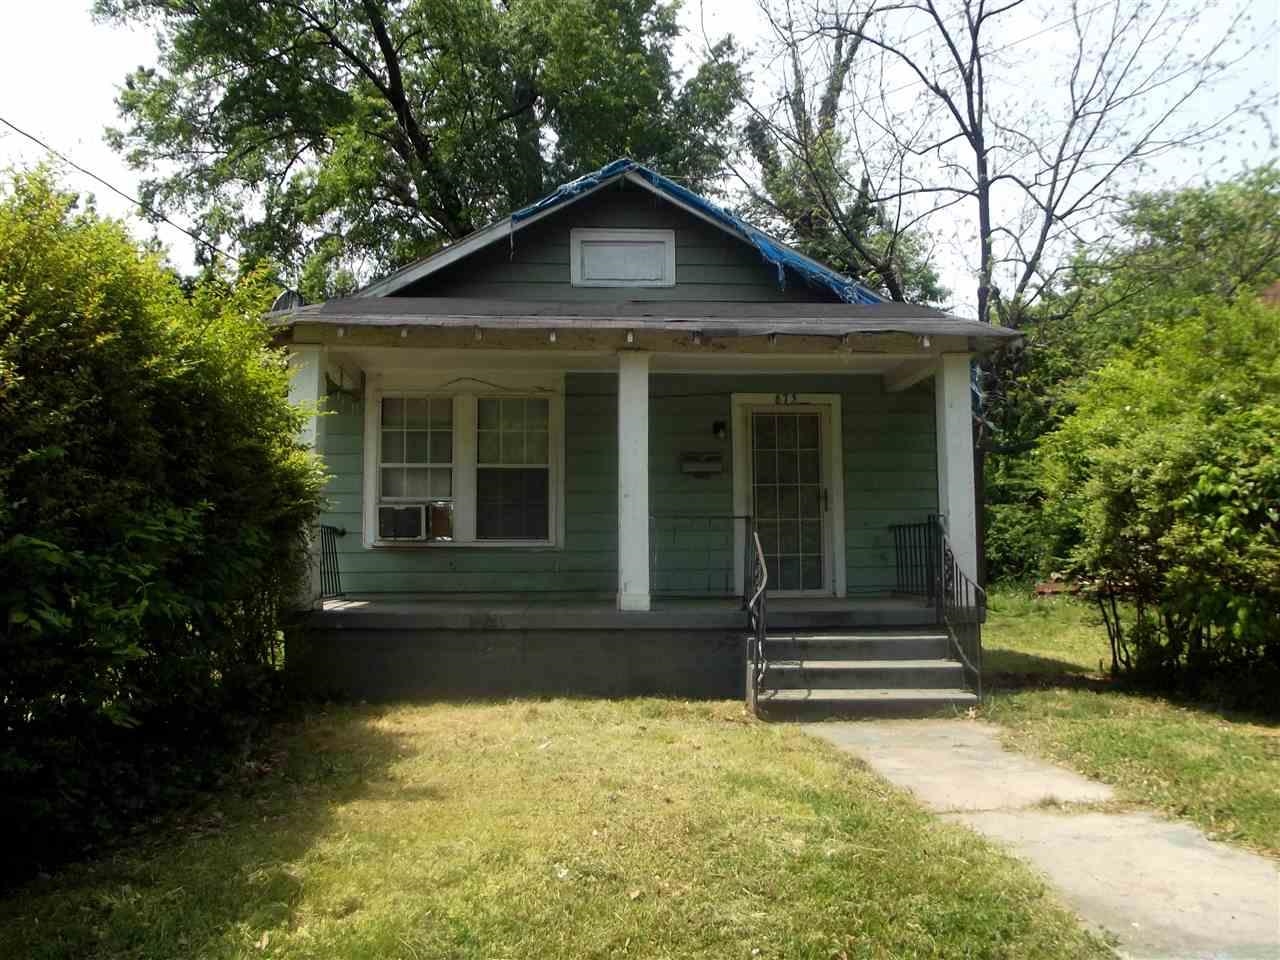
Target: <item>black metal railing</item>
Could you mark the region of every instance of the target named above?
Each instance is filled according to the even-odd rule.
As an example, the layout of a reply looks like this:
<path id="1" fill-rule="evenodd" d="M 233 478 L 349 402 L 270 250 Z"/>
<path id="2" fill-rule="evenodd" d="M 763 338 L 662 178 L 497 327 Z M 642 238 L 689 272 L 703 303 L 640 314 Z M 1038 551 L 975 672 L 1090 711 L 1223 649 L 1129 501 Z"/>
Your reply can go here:
<path id="1" fill-rule="evenodd" d="M 347 531 L 343 528 L 322 524 L 320 528 L 320 591 L 321 599 L 331 599 L 343 596 L 337 546 L 337 538 L 345 536 Z"/>
<path id="2" fill-rule="evenodd" d="M 894 538 L 896 585 L 897 592 L 912 596 L 925 597 L 935 602 L 937 594 L 940 549 L 938 539 L 939 528 L 932 516 L 927 520 L 915 523 L 894 525 L 889 528 Z"/>
<path id="3" fill-rule="evenodd" d="M 933 515 L 919 523 L 894 525 L 890 528 L 894 538 L 897 592 L 926 598 L 935 608 L 936 622 L 946 627 L 953 648 L 964 669 L 966 678 L 981 700 L 982 694 L 982 662 L 981 625 L 985 620 L 986 592 L 965 573 L 958 563 L 941 517 Z"/>
<path id="4" fill-rule="evenodd" d="M 650 583 L 652 593 L 740 596 L 744 609 L 750 592 L 750 579 L 752 516 L 740 514 L 656 514 L 650 516 Z M 744 555 L 741 579 L 736 573 L 733 551 L 740 524 L 743 533 Z"/>
<path id="5" fill-rule="evenodd" d="M 758 532 L 749 524 L 748 548 L 751 558 L 747 580 L 751 584 L 749 596 L 745 597 L 748 624 L 747 649 L 747 702 L 753 713 L 758 712 L 758 699 L 763 690 L 767 668 L 766 652 L 768 571 Z"/>

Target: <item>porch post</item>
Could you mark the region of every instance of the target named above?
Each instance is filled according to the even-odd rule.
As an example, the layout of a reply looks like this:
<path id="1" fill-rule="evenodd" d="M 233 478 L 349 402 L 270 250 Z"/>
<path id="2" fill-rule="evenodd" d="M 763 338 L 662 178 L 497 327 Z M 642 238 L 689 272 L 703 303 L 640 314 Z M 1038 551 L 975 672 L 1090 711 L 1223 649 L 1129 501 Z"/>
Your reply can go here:
<path id="1" fill-rule="evenodd" d="M 317 412 L 324 398 L 325 359 L 323 345 L 299 344 L 292 347 L 289 356 L 290 381 L 289 386 L 289 402 L 295 405 L 307 404 L 312 409 L 299 432 L 299 441 L 317 451 L 321 450 L 321 424 Z M 309 577 L 298 600 L 300 606 L 311 608 L 319 605 L 322 591 L 320 569 L 320 541 L 318 525 L 313 524 L 308 534 Z"/>
<path id="2" fill-rule="evenodd" d="M 646 611 L 650 609 L 649 548 L 650 519 L 649 514 L 649 354 L 627 350 L 619 353 L 618 396 L 618 584 L 617 605 L 620 610 Z"/>
<path id="3" fill-rule="evenodd" d="M 943 517 L 956 560 L 964 572 L 977 583 L 977 535 L 975 503 L 974 442 L 969 354 L 943 354 L 939 359 L 935 380 L 937 466 L 939 511 Z"/>

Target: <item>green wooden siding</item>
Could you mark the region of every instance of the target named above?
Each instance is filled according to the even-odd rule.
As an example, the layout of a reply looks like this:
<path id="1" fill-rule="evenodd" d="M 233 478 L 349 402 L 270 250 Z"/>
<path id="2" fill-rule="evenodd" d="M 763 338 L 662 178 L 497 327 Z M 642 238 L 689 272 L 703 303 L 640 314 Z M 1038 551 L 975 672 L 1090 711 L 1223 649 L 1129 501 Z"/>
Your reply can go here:
<path id="1" fill-rule="evenodd" d="M 841 395 L 847 579 L 850 594 L 885 591 L 893 586 L 894 562 L 889 524 L 920 519 L 938 508 L 932 383 L 888 395 L 877 376 L 654 375 L 651 379 L 650 492 L 655 562 L 652 590 L 660 594 L 723 595 L 735 593 L 733 540 L 731 440 L 713 437 L 713 423 L 722 420 L 731 431 L 731 393 L 833 393 Z M 344 399 L 336 412 L 323 418 L 322 442 L 331 478 L 327 488 L 330 504 L 323 520 L 349 531 L 338 543 L 343 586 L 348 593 L 509 592 L 572 591 L 611 594 L 616 588 L 617 507 L 616 378 L 614 374 L 568 374 L 565 383 L 565 542 L 562 549 L 464 547 L 448 548 L 401 547 L 370 549 L 362 546 L 360 497 L 362 413 L 358 404 Z M 701 478 L 680 470 L 681 452 L 722 452 L 725 472 Z"/>
<path id="2" fill-rule="evenodd" d="M 604 189 L 513 235 L 513 242 L 500 241 L 398 292 L 400 296 L 464 297 L 588 302 L 627 299 L 653 300 L 830 301 L 834 296 L 798 281 L 780 289 L 775 266 L 765 262 L 754 248 L 641 188 L 625 183 Z M 570 229 L 579 228 L 674 229 L 676 238 L 676 285 L 672 287 L 610 288 L 574 287 L 570 282 Z"/>

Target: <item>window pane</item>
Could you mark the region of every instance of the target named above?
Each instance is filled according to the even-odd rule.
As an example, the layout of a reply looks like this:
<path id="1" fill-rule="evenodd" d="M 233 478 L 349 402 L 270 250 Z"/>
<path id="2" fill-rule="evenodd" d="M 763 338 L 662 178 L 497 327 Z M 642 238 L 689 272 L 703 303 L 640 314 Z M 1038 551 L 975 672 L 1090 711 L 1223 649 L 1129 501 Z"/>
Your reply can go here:
<path id="1" fill-rule="evenodd" d="M 501 426 L 504 431 L 519 430 L 523 429 L 524 421 L 524 399 L 502 399 L 501 404 Z"/>
<path id="2" fill-rule="evenodd" d="M 387 426 L 399 426 L 403 424 L 404 410 L 404 402 L 402 398 L 387 397 L 382 400 L 382 425 Z"/>
<path id="3" fill-rule="evenodd" d="M 498 429 L 500 422 L 500 400 L 492 398 L 479 398 L 478 403 L 478 425 L 481 430 Z"/>
<path id="4" fill-rule="evenodd" d="M 512 469 L 489 469 L 477 469 L 477 538 L 482 539 L 548 539 L 549 521 L 548 515 L 549 475 L 547 468 Z"/>
<path id="5" fill-rule="evenodd" d="M 528 430 L 546 430 L 549 418 L 549 399 L 528 399 L 526 403 L 526 422 Z"/>
<path id="6" fill-rule="evenodd" d="M 406 398 L 404 402 L 405 410 L 405 424 L 409 427 L 424 429 L 427 425 L 427 411 L 428 401 L 424 398 Z"/>
<path id="7" fill-rule="evenodd" d="M 403 436 L 404 461 L 410 463 L 427 463 L 428 437 L 427 431 L 406 431 Z"/>
<path id="8" fill-rule="evenodd" d="M 433 431 L 430 435 L 430 463 L 445 464 L 452 462 L 452 432 L 442 432 Z"/>
<path id="9" fill-rule="evenodd" d="M 524 435 L 519 432 L 511 432 L 504 430 L 502 434 L 502 457 L 501 462 L 505 464 L 522 464 L 526 462 L 525 455 Z"/>
<path id="10" fill-rule="evenodd" d="M 381 461 L 391 463 L 398 463 L 403 462 L 404 454 L 404 434 L 398 429 L 382 430 L 382 442 Z"/>
<path id="11" fill-rule="evenodd" d="M 429 401 L 429 422 L 432 430 L 452 428 L 452 416 L 453 400 L 448 398 L 436 398 Z"/>
<path id="12" fill-rule="evenodd" d="M 495 431 L 481 430 L 478 435 L 478 449 L 477 454 L 479 463 L 486 464 L 500 463 L 501 457 L 501 451 L 500 434 Z"/>
<path id="13" fill-rule="evenodd" d="M 526 436 L 526 454 L 527 462 L 531 464 L 545 464 L 549 462 L 548 455 L 549 447 L 548 434 L 544 432 L 532 432 Z"/>
<path id="14" fill-rule="evenodd" d="M 431 497 L 452 497 L 452 469 L 445 468 L 429 470 L 429 489 Z"/>
<path id="15" fill-rule="evenodd" d="M 386 497 L 400 497 L 405 496 L 404 470 L 400 468 L 384 468 L 381 472 L 381 496 Z"/>
<path id="16" fill-rule="evenodd" d="M 405 476 L 403 496 L 421 499 L 425 499 L 429 496 L 428 489 L 428 471 L 424 468 L 407 468 L 404 472 Z"/>

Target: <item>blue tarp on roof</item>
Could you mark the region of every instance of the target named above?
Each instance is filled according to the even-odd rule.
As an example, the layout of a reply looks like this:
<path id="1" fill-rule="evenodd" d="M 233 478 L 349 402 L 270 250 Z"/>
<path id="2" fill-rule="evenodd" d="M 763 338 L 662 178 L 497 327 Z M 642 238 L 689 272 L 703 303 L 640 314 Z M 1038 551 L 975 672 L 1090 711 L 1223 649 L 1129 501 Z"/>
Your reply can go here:
<path id="1" fill-rule="evenodd" d="M 866 304 L 882 303 L 885 299 L 870 289 L 779 244 L 756 228 L 693 192 L 634 160 L 620 159 L 563 185 L 549 195 L 511 214 L 512 222 L 519 222 L 570 200 L 624 173 L 631 172 L 643 178 L 656 189 L 705 214 L 756 248 L 765 260 L 776 267 L 780 286 L 785 287 L 788 268 L 812 284 L 829 289 L 844 302 Z"/>

